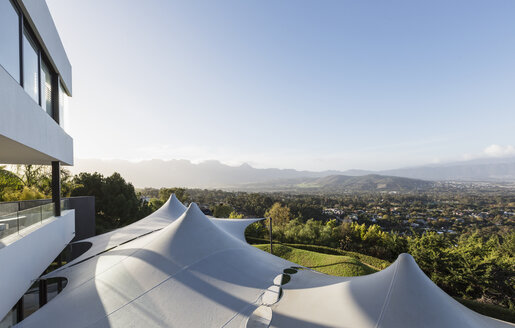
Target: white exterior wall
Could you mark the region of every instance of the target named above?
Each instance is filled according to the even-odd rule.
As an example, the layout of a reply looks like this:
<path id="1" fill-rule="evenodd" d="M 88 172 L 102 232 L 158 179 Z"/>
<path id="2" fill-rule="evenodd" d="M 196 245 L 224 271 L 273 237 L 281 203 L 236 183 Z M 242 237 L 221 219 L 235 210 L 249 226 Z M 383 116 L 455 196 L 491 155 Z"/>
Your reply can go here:
<path id="1" fill-rule="evenodd" d="M 44 164 L 49 165 L 51 161 L 60 161 L 67 165 L 73 165 L 73 140 L 25 91 L 7 72 L 0 64 L 0 163 L 13 164 L 23 163 L 28 164 Z"/>
<path id="2" fill-rule="evenodd" d="M 0 242 L 0 262 L 2 266 L 0 270 L 0 289 L 1 293 L 0 302 L 0 318 L 3 318 L 7 312 L 11 309 L 32 284 L 60 253 L 73 238 L 75 234 L 75 210 L 63 211 L 62 216 L 48 219 L 41 225 L 33 225 L 25 230 L 32 230 L 24 236 L 17 239 L 6 245 L 1 244 L 6 240 L 11 238 L 10 236 Z"/>

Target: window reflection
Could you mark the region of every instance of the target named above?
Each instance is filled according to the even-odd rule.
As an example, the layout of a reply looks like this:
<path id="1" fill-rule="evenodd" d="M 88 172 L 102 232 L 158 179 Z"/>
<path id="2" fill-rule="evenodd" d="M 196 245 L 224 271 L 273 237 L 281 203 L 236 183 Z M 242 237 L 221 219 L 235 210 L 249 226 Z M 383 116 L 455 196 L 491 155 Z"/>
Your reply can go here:
<path id="1" fill-rule="evenodd" d="M 52 101 L 52 75 L 48 66 L 45 61 L 41 61 L 41 94 L 42 92 L 41 104 L 42 108 L 51 116 L 53 116 Z"/>
<path id="2" fill-rule="evenodd" d="M 23 86 L 27 93 L 39 104 L 39 83 L 38 79 L 39 77 L 38 70 L 39 72 L 38 63 L 38 55 L 37 48 L 32 40 L 25 30 L 23 37 Z"/>
<path id="3" fill-rule="evenodd" d="M 62 84 L 59 84 L 59 125 L 64 129 L 66 128 L 67 124 L 65 124 L 65 119 L 67 119 L 68 103 L 68 98 L 69 98 Z"/>
<path id="4" fill-rule="evenodd" d="M 19 35 L 19 15 L 9 0 L 0 0 L 0 63 L 11 76 L 19 83 L 20 81 Z"/>

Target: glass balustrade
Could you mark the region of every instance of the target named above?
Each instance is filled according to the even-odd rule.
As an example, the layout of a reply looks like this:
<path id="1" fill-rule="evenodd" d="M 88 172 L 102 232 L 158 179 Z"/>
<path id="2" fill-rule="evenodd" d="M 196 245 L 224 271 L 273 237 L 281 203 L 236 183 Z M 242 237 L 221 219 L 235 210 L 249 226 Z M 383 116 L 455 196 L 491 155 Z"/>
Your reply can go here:
<path id="1" fill-rule="evenodd" d="M 42 224 L 45 220 L 54 216 L 54 203 L 49 203 L 23 210 L 6 213 L 5 206 L 3 211 L 0 211 L 0 240 L 10 235 L 17 234 L 22 235 L 24 229 L 36 224 Z M 66 199 L 61 200 L 61 210 L 65 210 L 69 209 L 69 201 Z"/>

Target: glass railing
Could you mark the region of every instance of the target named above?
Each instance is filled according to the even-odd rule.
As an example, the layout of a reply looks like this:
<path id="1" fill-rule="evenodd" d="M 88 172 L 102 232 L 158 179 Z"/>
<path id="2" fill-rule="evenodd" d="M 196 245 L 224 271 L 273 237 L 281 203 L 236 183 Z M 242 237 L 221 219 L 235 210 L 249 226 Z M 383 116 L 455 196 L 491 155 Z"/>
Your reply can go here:
<path id="1" fill-rule="evenodd" d="M 44 220 L 54 216 L 54 203 L 48 203 L 46 204 L 30 208 L 23 210 L 15 211 L 11 213 L 0 213 L 0 240 L 10 235 L 17 234 L 22 235 L 24 229 L 36 224 L 42 224 Z M 66 199 L 61 201 L 61 210 L 69 209 L 69 201 Z"/>
<path id="2" fill-rule="evenodd" d="M 70 201 L 67 197 L 66 199 L 61 199 L 61 210 L 66 210 L 71 209 L 70 205 Z"/>

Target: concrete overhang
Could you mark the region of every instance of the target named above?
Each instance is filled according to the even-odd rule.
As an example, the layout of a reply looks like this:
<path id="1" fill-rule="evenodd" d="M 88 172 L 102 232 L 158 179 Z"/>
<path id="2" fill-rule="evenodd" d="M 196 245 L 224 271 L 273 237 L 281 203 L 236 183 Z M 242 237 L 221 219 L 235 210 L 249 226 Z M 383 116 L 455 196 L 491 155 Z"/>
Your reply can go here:
<path id="1" fill-rule="evenodd" d="M 66 165 L 73 165 L 73 140 L 23 89 L 0 65 L 0 163 L 11 164 L 51 164 L 51 161 L 59 161 Z"/>
<path id="2" fill-rule="evenodd" d="M 46 165 L 50 165 L 52 161 L 59 161 L 59 159 L 49 156 L 34 149 L 26 146 L 17 142 L 0 135 L 0 163 L 5 164 L 25 164 Z M 73 163 L 69 163 L 61 162 L 66 165 L 70 165 Z"/>

